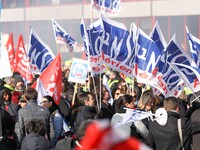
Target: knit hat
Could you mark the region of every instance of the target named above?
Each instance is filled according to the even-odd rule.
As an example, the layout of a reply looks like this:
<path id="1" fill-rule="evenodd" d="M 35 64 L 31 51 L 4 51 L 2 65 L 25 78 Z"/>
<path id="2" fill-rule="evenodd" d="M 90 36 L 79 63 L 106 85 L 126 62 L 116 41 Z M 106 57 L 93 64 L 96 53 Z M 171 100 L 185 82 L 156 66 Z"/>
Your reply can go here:
<path id="1" fill-rule="evenodd" d="M 17 83 L 21 81 L 22 82 L 24 82 L 23 78 L 19 75 L 15 75 L 14 78 L 14 82 L 15 86 Z"/>

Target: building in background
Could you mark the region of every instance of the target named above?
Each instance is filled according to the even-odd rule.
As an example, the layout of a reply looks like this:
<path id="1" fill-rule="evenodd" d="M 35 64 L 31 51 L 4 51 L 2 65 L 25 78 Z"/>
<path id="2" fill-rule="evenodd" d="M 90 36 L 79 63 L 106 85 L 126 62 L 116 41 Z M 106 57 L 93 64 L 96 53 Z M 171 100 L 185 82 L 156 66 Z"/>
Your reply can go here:
<path id="1" fill-rule="evenodd" d="M 80 58 L 81 56 L 82 41 L 80 33 L 80 24 L 82 16 L 86 21 L 86 25 L 89 25 L 91 21 L 99 18 L 99 12 L 91 8 L 90 0 L 1 0 L 1 7 L 2 7 L 0 23 L 0 32 L 5 33 L 13 33 L 14 38 L 15 48 L 17 47 L 17 39 L 20 33 L 22 33 L 24 37 L 24 42 L 28 43 L 30 28 L 31 27 L 35 28 L 34 29 L 41 38 L 52 50 L 56 55 L 57 51 L 53 30 L 51 22 L 51 18 L 54 18 L 65 30 L 68 33 L 78 42 L 75 53 L 74 52 L 73 56 L 68 54 L 69 51 L 64 47 L 61 48 L 63 61 L 71 57 L 75 57 Z M 200 0 L 187 1 L 189 0 L 121 0 L 121 12 L 116 16 L 113 17 L 107 16 L 117 21 L 125 24 L 128 30 L 131 22 L 133 22 L 142 29 L 148 34 L 149 34 L 154 25 L 154 23 L 158 20 L 162 31 L 168 43 L 172 36 L 176 33 L 178 39 L 181 43 L 184 49 L 188 49 L 188 42 L 186 33 L 185 29 L 185 25 L 187 25 L 191 33 L 195 36 L 199 38 L 200 36 L 200 16 L 199 18 L 200 10 L 199 8 L 200 4 Z"/>

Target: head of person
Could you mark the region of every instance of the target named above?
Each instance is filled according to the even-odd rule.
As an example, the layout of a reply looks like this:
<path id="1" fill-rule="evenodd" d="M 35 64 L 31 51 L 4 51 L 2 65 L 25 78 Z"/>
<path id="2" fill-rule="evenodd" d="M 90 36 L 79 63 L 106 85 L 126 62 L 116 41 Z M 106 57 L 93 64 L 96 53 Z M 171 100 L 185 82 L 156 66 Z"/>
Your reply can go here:
<path id="1" fill-rule="evenodd" d="M 148 91 L 144 91 L 140 98 L 138 102 L 138 108 L 142 109 L 143 110 L 149 111 L 154 109 L 156 98 L 156 97 L 151 90 L 146 90 Z"/>
<path id="2" fill-rule="evenodd" d="M 24 87 L 24 82 L 23 78 L 19 75 L 15 75 L 14 78 L 15 90 L 18 91 L 23 91 Z"/>
<path id="3" fill-rule="evenodd" d="M 118 73 L 116 72 L 118 71 L 110 71 L 109 78 L 111 80 L 115 79 L 116 78 Z"/>
<path id="4" fill-rule="evenodd" d="M 53 97 L 49 95 L 47 95 L 43 96 L 43 97 L 40 104 L 42 104 L 40 105 L 49 109 L 53 106 L 57 107 L 57 104 L 55 102 Z"/>
<path id="5" fill-rule="evenodd" d="M 4 102 L 11 102 L 12 95 L 11 91 L 7 88 L 4 88 L 0 93 L 0 99 Z"/>
<path id="6" fill-rule="evenodd" d="M 164 99 L 164 103 L 163 106 L 166 110 L 167 111 L 177 111 L 178 113 L 178 107 L 179 109 L 178 105 L 178 101 L 177 98 L 173 97 L 166 97 L 168 98 Z"/>
<path id="7" fill-rule="evenodd" d="M 107 87 L 103 85 L 102 88 L 102 100 L 107 103 L 110 99 L 111 97 L 109 90 L 106 88 Z"/>
<path id="8" fill-rule="evenodd" d="M 28 88 L 24 91 L 24 97 L 27 101 L 34 100 L 36 101 L 38 96 L 38 93 L 34 88 L 30 87 Z"/>
<path id="9" fill-rule="evenodd" d="M 26 128 L 26 133 L 29 134 L 31 133 L 42 136 L 45 136 L 46 132 L 46 128 L 45 125 L 41 120 L 37 119 L 34 119 L 30 120 L 27 124 L 25 130 Z"/>
<path id="10" fill-rule="evenodd" d="M 95 100 L 93 96 L 90 92 L 85 92 L 79 95 L 79 102 L 80 104 L 78 105 L 84 105 L 92 107 L 95 107 Z"/>
<path id="11" fill-rule="evenodd" d="M 14 90 L 15 85 L 14 82 L 14 78 L 12 77 L 5 77 L 4 81 L 7 83 L 3 85 L 11 90 Z"/>
<path id="12" fill-rule="evenodd" d="M 21 107 L 22 108 L 26 106 L 27 105 L 27 101 L 24 97 L 24 95 L 21 95 L 21 98 L 19 100 L 19 104 Z"/>
<path id="13" fill-rule="evenodd" d="M 111 94 L 114 100 L 119 99 L 121 92 L 119 88 L 117 87 L 116 87 L 112 90 Z"/>
<path id="14" fill-rule="evenodd" d="M 121 95 L 119 102 L 118 106 L 119 105 L 118 107 L 123 106 L 127 108 L 133 109 L 136 108 L 136 100 L 132 95 L 126 94 L 122 96 Z"/>

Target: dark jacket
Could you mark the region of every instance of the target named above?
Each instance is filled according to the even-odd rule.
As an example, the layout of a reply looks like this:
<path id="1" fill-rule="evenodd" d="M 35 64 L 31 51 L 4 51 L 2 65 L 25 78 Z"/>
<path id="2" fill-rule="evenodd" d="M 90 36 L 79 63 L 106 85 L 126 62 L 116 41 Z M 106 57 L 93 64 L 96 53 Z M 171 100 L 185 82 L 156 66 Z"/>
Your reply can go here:
<path id="1" fill-rule="evenodd" d="M 84 121 L 90 119 L 95 119 L 96 112 L 95 107 L 86 106 L 86 105 L 84 106 L 80 106 L 78 110 L 78 112 L 75 123 L 75 130 L 77 130 L 80 124 Z"/>
<path id="2" fill-rule="evenodd" d="M 56 146 L 55 146 L 54 150 L 74 150 L 77 145 L 76 146 L 76 142 L 75 139 L 71 138 L 67 139 L 69 138 L 65 138 L 57 142 Z"/>
<path id="3" fill-rule="evenodd" d="M 149 132 L 148 136 L 146 140 L 146 144 L 156 150 L 178 150 L 182 149 L 181 146 L 178 130 L 177 121 L 179 117 L 179 115 L 175 112 L 168 112 L 168 117 L 167 124 L 164 126 L 159 125 L 156 121 L 154 121 L 150 123 Z M 183 136 L 184 146 L 185 150 L 190 150 L 191 148 L 191 137 L 192 135 L 200 132 L 200 122 L 191 122 L 186 119 L 188 118 L 181 118 L 181 123 Z"/>
<path id="4" fill-rule="evenodd" d="M 104 103 L 106 102 L 102 102 L 101 105 L 101 110 L 103 114 L 99 119 L 110 119 L 111 121 L 113 114 L 114 116 L 114 112 L 111 105 L 109 104 Z"/>
<path id="5" fill-rule="evenodd" d="M 199 140 L 200 138 L 200 134 L 196 134 L 192 136 L 192 149 L 195 150 L 199 150 L 200 148 L 200 144 Z M 200 121 L 200 109 L 198 109 L 194 111 L 191 116 L 191 121 L 193 122 Z"/>
<path id="6" fill-rule="evenodd" d="M 43 136 L 38 135 L 30 133 L 31 134 L 26 135 L 23 140 L 22 143 L 21 150 L 49 150 L 50 148 L 50 144 L 48 140 L 48 139 Z"/>
<path id="7" fill-rule="evenodd" d="M 34 100 L 30 100 L 25 107 L 21 108 L 18 112 L 18 116 L 17 121 L 15 127 L 15 132 L 17 136 L 19 142 L 21 142 L 25 135 L 25 128 L 29 121 L 33 119 L 37 119 L 41 120 L 45 123 L 47 131 L 47 135 L 49 139 L 49 140 L 53 140 L 54 134 L 55 136 L 54 128 L 53 124 L 52 119 L 50 116 L 50 113 L 48 109 L 37 105 L 37 102 Z"/>
<path id="8" fill-rule="evenodd" d="M 0 122 L 2 126 L 2 133 L 3 139 L 0 143 L 0 149 L 3 150 L 15 150 L 16 148 L 16 144 L 14 138 L 13 140 L 14 135 L 14 131 L 15 123 L 14 121 L 7 111 L 6 111 L 2 108 L 0 106 L 1 120 Z"/>

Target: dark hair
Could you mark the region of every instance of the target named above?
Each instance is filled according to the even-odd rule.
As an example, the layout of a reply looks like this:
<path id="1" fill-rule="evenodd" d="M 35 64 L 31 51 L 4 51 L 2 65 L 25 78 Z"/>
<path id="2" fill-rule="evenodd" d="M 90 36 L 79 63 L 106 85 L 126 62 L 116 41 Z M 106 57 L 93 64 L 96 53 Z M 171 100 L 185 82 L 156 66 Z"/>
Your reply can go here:
<path id="1" fill-rule="evenodd" d="M 84 106 L 85 105 L 85 101 L 88 101 L 89 99 L 88 95 L 92 95 L 91 94 L 90 92 L 85 92 L 78 95 L 78 105 L 80 106 Z"/>
<path id="2" fill-rule="evenodd" d="M 50 109 L 49 107 L 49 109 L 51 113 L 55 110 L 57 109 L 59 112 L 60 113 L 62 114 L 58 106 L 55 102 L 53 97 L 49 95 L 46 95 L 42 97 L 48 100 L 48 102 L 52 102 L 52 105 Z"/>
<path id="3" fill-rule="evenodd" d="M 130 104 L 130 103 L 134 101 L 134 97 L 132 95 L 126 94 L 122 96 L 120 96 L 118 106 L 119 109 L 121 106 L 125 106 L 126 103 Z"/>
<path id="4" fill-rule="evenodd" d="M 4 98 L 4 94 L 8 94 L 9 96 L 9 101 L 11 101 L 12 95 L 11 91 L 8 89 L 7 88 L 3 89 L 0 93 L 0 99 L 4 101 L 5 99 Z"/>
<path id="5" fill-rule="evenodd" d="M 114 99 L 116 91 L 121 89 L 117 87 L 116 87 L 112 89 L 114 90 L 111 91 L 112 98 Z"/>
<path id="6" fill-rule="evenodd" d="M 37 119 L 32 119 L 34 120 L 30 120 L 26 126 L 26 133 L 28 134 L 33 133 L 37 135 L 45 136 L 46 130 L 45 125 L 41 120 Z"/>
<path id="7" fill-rule="evenodd" d="M 30 100 L 37 100 L 38 93 L 37 92 L 35 89 L 30 87 L 31 88 L 26 89 L 24 93 L 24 97 L 27 98 L 25 99 L 29 101 Z"/>

